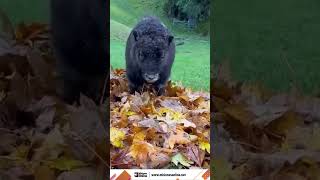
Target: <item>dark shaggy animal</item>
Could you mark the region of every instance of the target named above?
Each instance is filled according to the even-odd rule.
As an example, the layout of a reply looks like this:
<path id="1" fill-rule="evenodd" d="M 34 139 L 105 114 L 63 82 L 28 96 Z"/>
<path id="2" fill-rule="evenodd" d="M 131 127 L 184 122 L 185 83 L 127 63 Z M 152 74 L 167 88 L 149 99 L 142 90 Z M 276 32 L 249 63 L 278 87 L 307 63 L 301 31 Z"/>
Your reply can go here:
<path id="1" fill-rule="evenodd" d="M 102 87 L 104 84 L 104 80 L 108 73 L 108 56 L 109 50 L 107 37 L 109 32 L 107 16 L 107 0 L 51 0 L 50 8 L 51 12 L 51 25 L 53 45 L 58 62 L 57 63 L 57 69 L 62 81 L 61 80 L 57 90 L 67 102 L 72 103 L 78 100 L 80 93 L 82 93 L 98 102 L 102 91 Z"/>
<path id="2" fill-rule="evenodd" d="M 164 92 L 164 87 L 170 76 L 172 64 L 173 64 L 175 56 L 175 45 L 173 36 L 171 35 L 169 31 L 159 19 L 154 17 L 145 17 L 136 25 L 130 34 L 127 41 L 126 52 L 126 67 L 127 77 L 129 84 L 130 92 L 133 93 L 136 91 L 140 92 L 142 89 L 142 87 L 145 83 L 152 84 L 158 95 L 162 95 Z"/>

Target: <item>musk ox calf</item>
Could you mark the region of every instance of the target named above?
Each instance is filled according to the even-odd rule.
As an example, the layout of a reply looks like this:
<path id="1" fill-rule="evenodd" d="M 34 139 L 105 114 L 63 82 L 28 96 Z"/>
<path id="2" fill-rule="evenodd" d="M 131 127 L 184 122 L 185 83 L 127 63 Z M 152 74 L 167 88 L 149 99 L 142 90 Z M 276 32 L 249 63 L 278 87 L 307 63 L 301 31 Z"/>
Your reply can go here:
<path id="1" fill-rule="evenodd" d="M 134 27 L 129 36 L 127 41 L 126 50 L 126 73 L 129 84 L 130 93 L 141 92 L 142 88 L 144 84 L 151 84 L 157 92 L 157 95 L 163 95 L 164 93 L 166 83 L 170 77 L 171 69 L 175 56 L 175 47 L 174 38 L 169 31 L 165 26 L 158 18 L 154 17 L 145 17 Z"/>

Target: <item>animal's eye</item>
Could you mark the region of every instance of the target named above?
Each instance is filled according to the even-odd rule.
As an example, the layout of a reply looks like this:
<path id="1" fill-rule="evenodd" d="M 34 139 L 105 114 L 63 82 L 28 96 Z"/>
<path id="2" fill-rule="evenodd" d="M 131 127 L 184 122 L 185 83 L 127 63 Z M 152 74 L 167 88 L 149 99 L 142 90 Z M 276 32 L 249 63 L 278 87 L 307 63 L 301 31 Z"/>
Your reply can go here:
<path id="1" fill-rule="evenodd" d="M 141 52 L 139 52 L 138 57 L 139 55 L 139 59 L 143 59 L 144 57 L 143 53 Z"/>

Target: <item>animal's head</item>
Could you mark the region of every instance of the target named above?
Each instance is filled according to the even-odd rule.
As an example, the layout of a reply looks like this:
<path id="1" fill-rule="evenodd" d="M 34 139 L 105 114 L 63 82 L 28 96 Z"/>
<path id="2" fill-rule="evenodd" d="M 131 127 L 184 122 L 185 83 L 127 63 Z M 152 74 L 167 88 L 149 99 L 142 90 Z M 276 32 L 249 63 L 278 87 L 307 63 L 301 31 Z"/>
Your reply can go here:
<path id="1" fill-rule="evenodd" d="M 169 48 L 174 38 L 172 35 L 140 35 L 137 31 L 133 31 L 133 36 L 136 43 L 135 54 L 139 66 L 141 70 L 142 76 L 147 83 L 152 83 L 156 82 L 159 78 L 161 71 L 168 62 Z"/>

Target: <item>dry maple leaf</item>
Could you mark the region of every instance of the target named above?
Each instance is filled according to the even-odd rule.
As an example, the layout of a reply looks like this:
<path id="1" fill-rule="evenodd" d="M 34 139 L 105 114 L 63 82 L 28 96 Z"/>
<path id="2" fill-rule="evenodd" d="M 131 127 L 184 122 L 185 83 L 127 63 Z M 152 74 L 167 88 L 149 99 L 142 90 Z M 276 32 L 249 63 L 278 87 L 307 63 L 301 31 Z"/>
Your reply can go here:
<path id="1" fill-rule="evenodd" d="M 234 119 L 239 121 L 242 125 L 246 126 L 250 124 L 250 122 L 254 120 L 256 117 L 253 113 L 247 110 L 246 109 L 246 108 L 240 105 L 231 105 L 227 107 L 224 110 L 225 113 L 230 116 Z"/>
<path id="2" fill-rule="evenodd" d="M 138 141 L 140 142 L 133 142 L 133 143 L 130 148 L 130 152 L 129 154 L 136 160 L 137 164 L 141 164 L 146 163 L 149 159 L 149 153 L 154 152 L 155 150 L 153 146 L 149 143 L 142 141 Z"/>
<path id="3" fill-rule="evenodd" d="M 165 147 L 168 148 L 168 147 L 172 149 L 173 149 L 175 144 L 188 144 L 197 139 L 197 136 L 193 135 L 190 135 L 182 130 L 177 129 L 176 132 L 171 131 L 170 135 L 169 135 L 168 139 L 166 139 Z"/>
<path id="4" fill-rule="evenodd" d="M 151 167 L 154 168 L 159 168 L 163 167 L 168 164 L 171 160 L 170 156 L 169 155 L 165 153 L 161 153 L 156 151 L 152 152 L 150 152 L 149 155 L 151 162 Z"/>
<path id="5" fill-rule="evenodd" d="M 188 146 L 187 151 L 188 158 L 194 162 L 200 167 L 201 167 L 205 156 L 205 151 L 203 151 L 198 147 L 194 145 L 190 145 L 192 146 Z"/>
<path id="6" fill-rule="evenodd" d="M 48 30 L 48 25 L 45 24 L 33 23 L 29 25 L 23 24 L 25 23 L 22 23 L 18 24 L 18 25 L 15 33 L 17 41 L 21 42 L 25 42 L 29 41 L 34 40 L 37 38 L 43 38 L 43 37 L 39 35 L 46 33 Z"/>
<path id="7" fill-rule="evenodd" d="M 170 81 L 169 81 L 167 86 L 166 87 L 166 95 L 170 97 L 176 97 L 182 94 L 184 94 L 182 93 L 186 90 L 183 88 L 175 85 Z"/>

